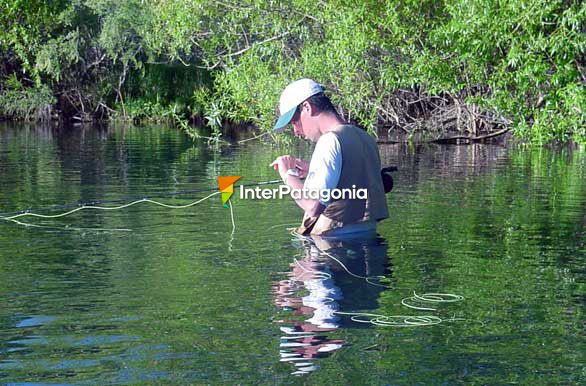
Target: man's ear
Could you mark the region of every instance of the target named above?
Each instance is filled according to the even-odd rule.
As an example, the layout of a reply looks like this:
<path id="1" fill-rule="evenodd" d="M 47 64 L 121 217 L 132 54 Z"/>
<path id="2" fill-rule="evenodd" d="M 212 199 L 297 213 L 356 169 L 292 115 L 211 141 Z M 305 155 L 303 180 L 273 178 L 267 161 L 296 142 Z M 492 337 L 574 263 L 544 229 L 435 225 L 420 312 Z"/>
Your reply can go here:
<path id="1" fill-rule="evenodd" d="M 302 108 L 306 110 L 307 114 L 308 112 L 310 117 L 311 116 L 314 115 L 315 111 L 315 110 L 312 105 L 308 101 L 304 101 L 302 105 Z"/>

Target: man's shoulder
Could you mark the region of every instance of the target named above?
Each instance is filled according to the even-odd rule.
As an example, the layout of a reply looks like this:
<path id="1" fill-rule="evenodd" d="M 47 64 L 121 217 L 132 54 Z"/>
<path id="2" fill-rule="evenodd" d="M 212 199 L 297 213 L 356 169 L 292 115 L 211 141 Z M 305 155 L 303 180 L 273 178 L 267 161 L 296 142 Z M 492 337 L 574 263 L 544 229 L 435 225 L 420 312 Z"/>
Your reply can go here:
<path id="1" fill-rule="evenodd" d="M 331 131 L 321 135 L 316 144 L 316 148 L 339 148 L 340 144 L 338 136 L 332 131 Z"/>
<path id="2" fill-rule="evenodd" d="M 350 124 L 345 124 L 339 126 L 335 129 L 331 131 L 339 135 L 350 134 L 348 133 L 357 134 L 361 136 L 367 135 L 365 136 L 370 136 L 365 129 L 362 128 L 358 126 Z"/>
<path id="3" fill-rule="evenodd" d="M 352 124 L 343 124 L 338 126 L 329 132 L 331 132 L 338 133 L 346 131 L 353 131 L 357 130 L 364 131 L 359 127 Z"/>
<path id="4" fill-rule="evenodd" d="M 375 139 L 365 130 L 357 126 L 350 124 L 347 124 L 339 126 L 331 132 L 336 133 L 335 134 L 340 142 L 353 142 L 358 141 L 362 142 L 364 141 L 372 143 L 376 143 Z"/>

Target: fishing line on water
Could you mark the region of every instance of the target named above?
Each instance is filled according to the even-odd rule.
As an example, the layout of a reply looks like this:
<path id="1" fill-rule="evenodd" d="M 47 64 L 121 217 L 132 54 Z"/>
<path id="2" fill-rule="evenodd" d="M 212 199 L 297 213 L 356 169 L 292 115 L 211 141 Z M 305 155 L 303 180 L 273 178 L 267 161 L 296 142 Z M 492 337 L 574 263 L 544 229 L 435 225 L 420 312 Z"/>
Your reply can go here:
<path id="1" fill-rule="evenodd" d="M 22 226 L 31 227 L 53 229 L 83 231 L 123 231 L 128 232 L 132 229 L 120 228 L 86 228 L 66 226 L 67 227 L 59 227 L 27 223 L 16 219 L 27 216 L 48 219 L 53 219 L 67 216 L 82 210 L 90 209 L 111 211 L 124 209 L 140 203 L 148 203 L 163 207 L 170 209 L 185 209 L 198 204 L 220 193 L 216 188 L 208 188 L 210 189 L 189 190 L 177 192 L 169 192 L 162 194 L 169 196 L 214 190 L 217 190 L 203 198 L 185 205 L 171 205 L 148 198 L 141 198 L 122 205 L 112 207 L 100 205 L 107 203 L 123 202 L 123 199 L 96 201 L 83 204 L 68 204 L 33 210 L 26 210 L 11 212 L 0 213 L 0 220 L 10 221 Z M 34 212 L 64 209 L 69 208 L 74 206 L 78 207 L 62 213 L 52 215 L 37 213 Z M 234 236 L 236 226 L 235 224 L 233 207 L 230 199 L 228 203 L 230 209 L 232 228 L 231 236 Z M 282 182 L 280 180 L 271 180 L 246 185 L 249 186 L 257 186 L 274 184 Z M 241 186 L 237 184 L 236 188 Z"/>
<path id="2" fill-rule="evenodd" d="M 384 279 L 384 276 L 364 276 L 358 275 L 352 272 L 337 258 L 331 254 L 319 248 L 311 238 L 300 234 L 294 229 L 291 231 L 291 235 L 301 240 L 306 241 L 310 243 L 321 253 L 327 256 L 338 263 L 348 274 L 354 277 L 365 280 L 368 283 L 374 286 L 377 286 L 385 288 L 392 288 L 392 287 L 377 283 L 372 282 L 371 280 L 379 280 Z"/>
<path id="3" fill-rule="evenodd" d="M 63 217 L 82 210 L 90 209 L 111 211 L 124 209 L 137 204 L 145 202 L 171 209 L 184 209 L 198 204 L 221 192 L 215 192 L 201 199 L 185 205 L 171 205 L 146 198 L 139 199 L 123 205 L 113 207 L 109 207 L 92 205 L 83 205 L 75 209 L 63 213 L 52 215 L 47 215 L 30 212 L 26 212 L 11 216 L 5 217 L 0 217 L 5 220 L 11 220 L 22 217 L 29 216 L 47 219 L 51 219 Z"/>
<path id="4" fill-rule="evenodd" d="M 63 209 L 76 208 L 83 206 L 110 204 L 127 202 L 132 201 L 139 201 L 143 199 L 148 199 L 148 197 L 129 197 L 114 199 L 97 200 L 50 206 L 49 207 L 21 210 L 9 212 L 0 212 L 0 218 L 10 217 L 14 215 L 33 212 L 34 213 L 61 210 Z M 170 192 L 155 192 L 149 195 L 152 197 L 170 197 L 189 194 L 216 191 L 219 189 L 215 187 L 209 188 L 195 189 Z M 241 186 L 257 186 L 270 185 L 279 183 L 283 183 L 281 179 L 273 180 L 259 182 L 248 184 L 235 185 L 234 188 L 238 188 Z"/>
<path id="5" fill-rule="evenodd" d="M 115 199 L 97 200 L 82 202 L 58 205 L 42 208 L 31 209 L 0 213 L 0 217 L 7 217 L 19 214 L 34 212 L 42 212 L 53 211 L 72 208 L 77 208 L 81 206 L 98 205 L 120 203 L 132 201 L 137 201 L 145 198 L 144 196 L 142 197 L 130 197 Z M 153 193 L 150 197 L 172 196 L 195 193 L 206 192 L 216 190 L 218 188 L 210 188 L 208 189 L 187 190 L 175 192 L 161 192 Z"/>
<path id="6" fill-rule="evenodd" d="M 288 226 L 297 225 L 299 224 L 296 222 L 294 223 L 290 223 L 278 224 L 271 226 L 266 229 L 267 231 L 276 228 Z"/>
<path id="7" fill-rule="evenodd" d="M 6 217 L 0 215 L 0 219 L 14 222 L 17 224 L 29 227 L 34 227 L 66 230 L 85 231 L 131 231 L 131 229 L 121 228 L 83 228 L 66 226 L 62 228 L 51 226 L 41 225 L 26 223 L 16 220 L 18 218 L 28 216 L 46 219 L 53 219 L 67 216 L 82 210 L 87 210 L 87 209 L 111 211 L 124 209 L 137 204 L 145 202 L 171 209 L 183 209 L 191 207 L 200 203 L 222 192 L 217 191 L 201 199 L 185 205 L 171 205 L 146 198 L 136 200 L 126 204 L 114 207 L 109 207 L 93 205 L 84 205 L 72 210 L 66 212 L 53 215 L 47 215 L 30 212 L 26 212 Z M 232 233 L 234 233 L 235 227 L 234 218 L 232 212 L 232 221 L 233 229 Z"/>
<path id="8" fill-rule="evenodd" d="M 229 241 L 228 242 L 228 247 L 229 251 L 232 251 L 233 249 L 233 244 L 234 236 L 236 228 L 234 217 L 233 207 L 231 201 L 231 199 L 228 199 L 228 202 L 230 210 L 232 225 L 232 230 Z"/>
<path id="9" fill-rule="evenodd" d="M 233 208 L 231 201 L 231 199 L 229 199 L 228 202 L 230 210 L 231 215 L 232 227 L 232 236 L 234 235 L 236 226 L 235 224 Z"/>
<path id="10" fill-rule="evenodd" d="M 334 311 L 334 314 L 340 315 L 349 316 L 352 321 L 359 323 L 365 323 L 383 327 L 419 327 L 436 325 L 448 321 L 465 320 L 458 318 L 452 318 L 444 319 L 435 315 L 386 315 L 362 312 L 352 312 Z M 419 304 L 432 303 L 452 303 L 464 300 L 464 296 L 448 293 L 430 293 L 418 294 L 413 290 L 413 296 L 402 299 L 401 304 L 409 308 L 425 311 L 437 311 L 437 308 L 419 306 L 411 304 L 415 302 Z M 301 240 L 309 242 L 321 253 L 337 262 L 347 273 L 354 277 L 362 279 L 371 285 L 383 287 L 388 289 L 392 287 L 374 283 L 368 280 L 375 278 L 379 280 L 384 276 L 367 277 L 355 274 L 348 269 L 340 260 L 331 254 L 319 248 L 311 238 L 300 234 L 292 230 L 291 234 Z M 295 258 L 294 263 L 306 273 L 310 273 L 314 276 L 316 280 L 327 280 L 333 278 L 330 273 L 312 269 L 304 266 Z M 325 301 L 329 302 L 333 302 L 336 300 L 326 297 Z"/>
<path id="11" fill-rule="evenodd" d="M 369 313 L 353 312 L 347 312 L 335 311 L 336 314 L 349 316 L 352 321 L 360 323 L 368 323 L 379 326 L 402 327 L 429 326 L 439 324 L 446 321 L 461 321 L 466 319 L 451 317 L 453 318 L 444 319 L 435 315 L 385 315 Z M 410 308 L 420 310 L 437 311 L 437 308 L 425 307 L 415 307 L 405 303 L 405 299 L 416 299 L 421 302 L 444 303 L 451 303 L 464 300 L 464 296 L 447 293 L 427 293 L 419 295 L 413 290 L 414 296 L 402 299 L 401 304 Z"/>
<path id="12" fill-rule="evenodd" d="M 444 320 L 437 316 L 431 315 L 423 315 L 419 316 L 413 315 L 384 315 L 368 313 L 363 313 L 343 312 L 335 311 L 336 314 L 349 316 L 352 321 L 359 323 L 366 323 L 378 326 L 397 327 L 405 327 L 428 326 L 442 323 Z"/>
<path id="13" fill-rule="evenodd" d="M 133 230 L 124 228 L 94 228 L 74 227 L 68 226 L 62 227 L 34 224 L 22 222 L 14 219 L 7 220 L 26 227 L 31 227 L 47 229 L 60 230 L 86 231 L 106 231 L 110 232 L 114 231 L 129 232 Z M 0 219 L 5 219 L 3 218 L 0 217 Z"/>
<path id="14" fill-rule="evenodd" d="M 465 298 L 460 295 L 451 294 L 433 293 L 427 293 L 422 295 L 418 295 L 414 290 L 412 297 L 404 298 L 401 302 L 401 304 L 409 308 L 420 310 L 425 310 L 436 311 L 436 308 L 415 306 L 409 303 L 408 301 L 413 301 L 421 303 L 427 302 L 434 303 L 448 303 L 461 301 Z"/>

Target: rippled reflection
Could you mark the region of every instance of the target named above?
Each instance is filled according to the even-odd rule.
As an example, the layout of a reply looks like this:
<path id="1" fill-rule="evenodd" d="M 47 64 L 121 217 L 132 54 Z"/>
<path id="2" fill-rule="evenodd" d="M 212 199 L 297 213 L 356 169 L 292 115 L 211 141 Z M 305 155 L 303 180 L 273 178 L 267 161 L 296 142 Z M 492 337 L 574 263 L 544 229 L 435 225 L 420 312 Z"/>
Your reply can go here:
<path id="1" fill-rule="evenodd" d="M 368 235 L 354 239 L 332 239 L 317 237 L 296 239 L 295 243 L 302 252 L 302 258 L 293 260 L 285 279 L 275 281 L 273 287 L 274 302 L 282 311 L 284 319 L 278 319 L 281 333 L 279 351 L 281 362 L 289 362 L 294 366 L 293 375 L 302 375 L 319 369 L 316 358 L 323 358 L 342 348 L 346 342 L 341 339 L 337 339 L 330 334 L 340 328 L 358 327 L 355 323 L 348 320 L 344 321 L 337 311 L 364 311 L 377 308 L 377 297 L 384 287 L 368 282 L 364 277 L 382 276 L 388 272 L 388 263 L 387 248 L 384 239 Z M 334 256 L 338 261 L 333 260 L 330 256 Z"/>

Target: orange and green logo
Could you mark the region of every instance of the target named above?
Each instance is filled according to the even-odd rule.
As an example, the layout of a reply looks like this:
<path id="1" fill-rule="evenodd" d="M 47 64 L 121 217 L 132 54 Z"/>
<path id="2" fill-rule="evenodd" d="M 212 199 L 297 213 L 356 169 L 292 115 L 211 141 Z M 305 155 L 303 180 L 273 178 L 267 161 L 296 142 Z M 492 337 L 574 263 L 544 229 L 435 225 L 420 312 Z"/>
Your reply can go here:
<path id="1" fill-rule="evenodd" d="M 227 203 L 230 198 L 233 194 L 234 189 L 233 188 L 234 183 L 242 177 L 240 176 L 219 176 L 218 181 L 219 189 L 221 193 L 222 203 L 225 208 L 228 207 Z"/>

